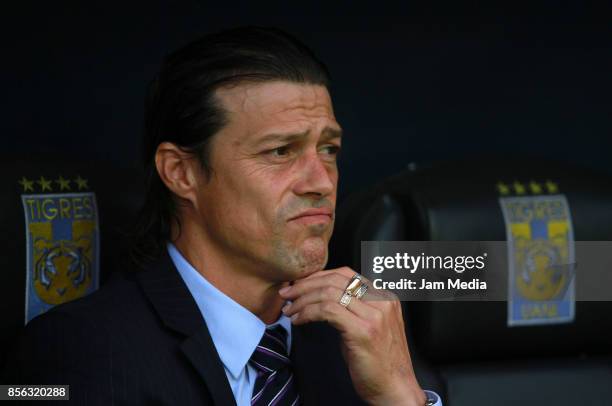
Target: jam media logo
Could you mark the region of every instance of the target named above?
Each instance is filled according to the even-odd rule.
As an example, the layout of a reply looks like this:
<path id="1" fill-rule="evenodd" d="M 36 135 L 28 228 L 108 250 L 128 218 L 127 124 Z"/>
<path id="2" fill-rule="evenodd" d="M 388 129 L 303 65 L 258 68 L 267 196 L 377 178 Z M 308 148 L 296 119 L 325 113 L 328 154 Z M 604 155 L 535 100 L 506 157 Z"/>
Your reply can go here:
<path id="1" fill-rule="evenodd" d="M 21 194 L 25 217 L 27 267 L 26 288 L 26 303 L 25 322 L 59 304 L 70 301 L 90 293 L 99 287 L 99 235 L 98 218 L 95 194 L 91 192 L 35 194 Z"/>
<path id="2" fill-rule="evenodd" d="M 500 202 L 507 230 L 509 273 L 508 326 L 546 324 L 570 322 L 574 319 L 575 296 L 574 273 L 574 243 L 572 223 L 569 206 L 564 195 L 539 195 L 541 196 L 501 197 Z"/>

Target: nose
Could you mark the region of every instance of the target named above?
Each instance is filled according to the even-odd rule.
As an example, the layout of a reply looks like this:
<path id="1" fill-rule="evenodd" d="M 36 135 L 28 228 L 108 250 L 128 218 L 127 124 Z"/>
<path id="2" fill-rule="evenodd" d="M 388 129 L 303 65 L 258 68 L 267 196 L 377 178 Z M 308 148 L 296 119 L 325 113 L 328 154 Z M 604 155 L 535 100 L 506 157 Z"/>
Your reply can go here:
<path id="1" fill-rule="evenodd" d="M 335 192 L 337 180 L 337 168 L 335 163 L 333 164 L 324 162 L 316 151 L 303 157 L 303 163 L 299 169 L 299 178 L 294 187 L 295 193 L 301 196 L 308 196 L 316 198 L 323 198 L 328 196 Z"/>

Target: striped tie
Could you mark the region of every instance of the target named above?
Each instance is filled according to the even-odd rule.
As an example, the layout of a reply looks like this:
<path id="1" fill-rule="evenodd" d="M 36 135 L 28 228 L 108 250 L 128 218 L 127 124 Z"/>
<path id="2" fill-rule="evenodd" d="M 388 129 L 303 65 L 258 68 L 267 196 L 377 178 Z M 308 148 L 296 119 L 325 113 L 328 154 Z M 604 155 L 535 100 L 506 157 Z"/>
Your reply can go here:
<path id="1" fill-rule="evenodd" d="M 251 401 L 251 405 L 256 406 L 293 406 L 299 404 L 299 397 L 294 380 L 293 374 L 291 370 L 291 362 L 288 357 L 287 344 L 287 334 L 285 330 L 282 326 L 278 325 L 274 327 L 266 330 L 259 344 L 252 355 L 249 362 L 257 370 L 257 378 L 255 384 Z"/>

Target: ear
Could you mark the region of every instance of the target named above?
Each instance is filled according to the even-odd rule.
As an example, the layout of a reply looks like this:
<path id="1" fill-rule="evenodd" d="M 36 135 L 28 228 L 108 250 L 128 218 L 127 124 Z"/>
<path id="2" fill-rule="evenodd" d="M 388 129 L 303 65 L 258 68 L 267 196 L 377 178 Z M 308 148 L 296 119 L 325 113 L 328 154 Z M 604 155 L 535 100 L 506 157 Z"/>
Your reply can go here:
<path id="1" fill-rule="evenodd" d="M 157 171 L 163 183 L 178 197 L 190 202 L 195 207 L 197 207 L 197 196 L 198 182 L 201 176 L 197 158 L 192 154 L 183 151 L 175 144 L 168 142 L 163 142 L 158 146 L 155 156 L 155 162 Z"/>

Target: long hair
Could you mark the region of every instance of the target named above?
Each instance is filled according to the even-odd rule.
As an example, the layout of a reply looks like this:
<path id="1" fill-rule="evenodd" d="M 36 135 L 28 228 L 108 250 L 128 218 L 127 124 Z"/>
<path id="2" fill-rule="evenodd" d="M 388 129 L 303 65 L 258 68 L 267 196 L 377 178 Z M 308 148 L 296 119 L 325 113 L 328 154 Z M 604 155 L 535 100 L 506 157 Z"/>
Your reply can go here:
<path id="1" fill-rule="evenodd" d="M 155 165 L 155 154 L 160 142 L 170 142 L 197 158 L 204 173 L 209 176 L 213 169 L 209 164 L 209 141 L 227 122 L 227 116 L 215 96 L 215 91 L 221 87 L 248 82 L 284 81 L 322 85 L 329 88 L 330 78 L 327 68 L 306 46 L 288 34 L 277 29 L 256 27 L 242 27 L 205 36 L 168 55 L 164 60 L 160 72 L 150 84 L 146 98 L 142 156 L 144 160 L 145 182 L 145 200 L 134 227 L 129 257 L 133 263 L 143 266 L 159 257 L 170 238 L 171 226 L 174 221 L 180 227 L 176 202 L 172 193 L 161 180 Z"/>

